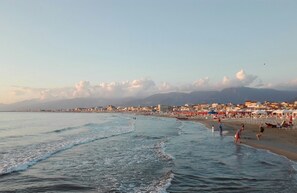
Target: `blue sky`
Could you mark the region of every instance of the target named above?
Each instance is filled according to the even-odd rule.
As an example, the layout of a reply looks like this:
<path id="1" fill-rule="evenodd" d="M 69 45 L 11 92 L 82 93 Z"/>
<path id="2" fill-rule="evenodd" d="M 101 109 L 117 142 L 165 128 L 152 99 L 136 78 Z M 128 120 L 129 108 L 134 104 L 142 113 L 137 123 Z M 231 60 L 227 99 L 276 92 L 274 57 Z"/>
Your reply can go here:
<path id="1" fill-rule="evenodd" d="M 297 1 L 251 0 L 234 1 L 188 0 L 184 1 L 168 0 L 124 0 L 88 1 L 64 0 L 24 1 L 0 0 L 0 68 L 1 72 L 0 83 L 0 103 L 9 103 L 34 98 L 51 99 L 86 96 L 99 97 L 116 97 L 119 93 L 125 96 L 144 96 L 158 92 L 181 91 L 189 92 L 193 90 L 220 89 L 230 86 L 240 86 L 263 87 L 282 89 L 297 89 L 297 53 L 297 11 Z"/>

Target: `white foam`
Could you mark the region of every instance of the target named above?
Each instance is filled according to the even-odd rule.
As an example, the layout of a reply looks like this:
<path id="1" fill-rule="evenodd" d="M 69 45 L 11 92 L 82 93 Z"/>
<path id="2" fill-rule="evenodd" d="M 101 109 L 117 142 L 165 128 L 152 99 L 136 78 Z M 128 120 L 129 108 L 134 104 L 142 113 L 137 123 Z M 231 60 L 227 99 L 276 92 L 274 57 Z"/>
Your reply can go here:
<path id="1" fill-rule="evenodd" d="M 77 145 L 88 143 L 100 139 L 110 137 L 118 135 L 132 132 L 134 129 L 134 127 L 128 126 L 119 126 L 111 128 L 107 131 L 105 130 L 101 132 L 91 132 L 85 135 L 65 138 L 62 140 L 58 140 L 45 143 L 35 144 L 24 147 L 19 147 L 12 151 L 7 153 L 0 156 L 0 175 L 10 173 L 16 171 L 20 171 L 25 170 L 29 167 L 59 152 L 64 150 L 69 149 Z"/>
<path id="2" fill-rule="evenodd" d="M 297 162 L 290 160 L 292 162 L 292 166 L 295 171 L 297 172 Z"/>
<path id="3" fill-rule="evenodd" d="M 178 135 L 181 135 L 185 133 L 184 130 L 183 132 L 184 125 L 185 127 L 184 122 L 179 121 L 180 125 L 180 126 L 177 127 L 178 133 Z"/>
<path id="4" fill-rule="evenodd" d="M 167 189 L 171 184 L 172 179 L 173 181 L 174 175 L 172 171 L 170 171 L 168 172 L 160 179 L 158 180 L 160 181 L 153 181 L 151 185 L 149 185 L 148 190 L 147 192 L 154 193 L 167 193 Z"/>
<path id="5" fill-rule="evenodd" d="M 165 152 L 165 145 L 164 141 L 162 141 L 158 142 L 155 146 L 155 151 L 158 157 L 163 160 L 167 160 L 167 161 L 175 159 L 173 157 L 173 156 Z"/>

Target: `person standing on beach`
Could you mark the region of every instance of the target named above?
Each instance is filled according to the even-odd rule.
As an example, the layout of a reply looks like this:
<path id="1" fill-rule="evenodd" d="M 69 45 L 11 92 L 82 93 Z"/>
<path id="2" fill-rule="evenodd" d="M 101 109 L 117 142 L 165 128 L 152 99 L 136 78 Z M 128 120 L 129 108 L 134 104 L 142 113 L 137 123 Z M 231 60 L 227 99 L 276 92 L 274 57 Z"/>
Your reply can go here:
<path id="1" fill-rule="evenodd" d="M 259 129 L 259 133 L 256 134 L 257 139 L 260 140 L 261 137 L 264 131 L 264 128 L 262 124 L 260 124 Z"/>
<path id="2" fill-rule="evenodd" d="M 211 127 L 212 130 L 212 133 L 214 133 L 214 125 L 212 125 L 212 129 Z"/>

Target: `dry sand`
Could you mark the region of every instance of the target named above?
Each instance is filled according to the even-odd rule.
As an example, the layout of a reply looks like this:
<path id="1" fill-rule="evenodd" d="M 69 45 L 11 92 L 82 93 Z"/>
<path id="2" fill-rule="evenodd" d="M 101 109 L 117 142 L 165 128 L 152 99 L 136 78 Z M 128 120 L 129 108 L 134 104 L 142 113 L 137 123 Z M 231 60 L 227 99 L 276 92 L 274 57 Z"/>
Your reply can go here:
<path id="1" fill-rule="evenodd" d="M 290 160 L 297 161 L 297 129 L 272 128 L 268 128 L 264 126 L 265 130 L 260 140 L 257 140 L 256 134 L 259 132 L 259 125 L 245 124 L 245 128 L 241 136 L 241 142 L 248 145 L 256 148 L 265 149 L 277 154 L 282 155 L 290 159 Z M 223 130 L 229 131 L 227 135 L 234 136 L 236 132 L 241 126 L 242 123 L 235 120 L 222 120 Z M 212 124 L 218 131 L 218 120 L 206 119 L 199 118 L 201 119 L 190 119 L 200 122 L 210 129 Z"/>

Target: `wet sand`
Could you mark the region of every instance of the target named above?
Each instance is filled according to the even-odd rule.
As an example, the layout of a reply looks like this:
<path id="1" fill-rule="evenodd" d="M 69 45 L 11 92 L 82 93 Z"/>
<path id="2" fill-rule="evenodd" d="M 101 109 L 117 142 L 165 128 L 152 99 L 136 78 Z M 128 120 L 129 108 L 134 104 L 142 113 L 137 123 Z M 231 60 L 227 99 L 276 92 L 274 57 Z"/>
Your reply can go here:
<path id="1" fill-rule="evenodd" d="M 285 156 L 289 159 L 297 162 L 297 129 L 273 128 L 268 128 L 264 126 L 265 130 L 260 140 L 257 140 L 256 134 L 259 133 L 259 125 L 251 124 L 245 124 L 245 128 L 241 136 L 241 143 L 257 148 L 268 150 L 274 153 Z M 230 136 L 234 136 L 236 132 L 241 126 L 241 122 L 234 120 L 222 120 L 223 128 L 224 131 L 229 131 L 226 135 Z M 205 125 L 206 127 L 211 128 L 211 125 L 214 125 L 216 131 L 218 128 L 218 120 L 207 119 L 197 118 L 192 120 L 197 121 Z"/>

